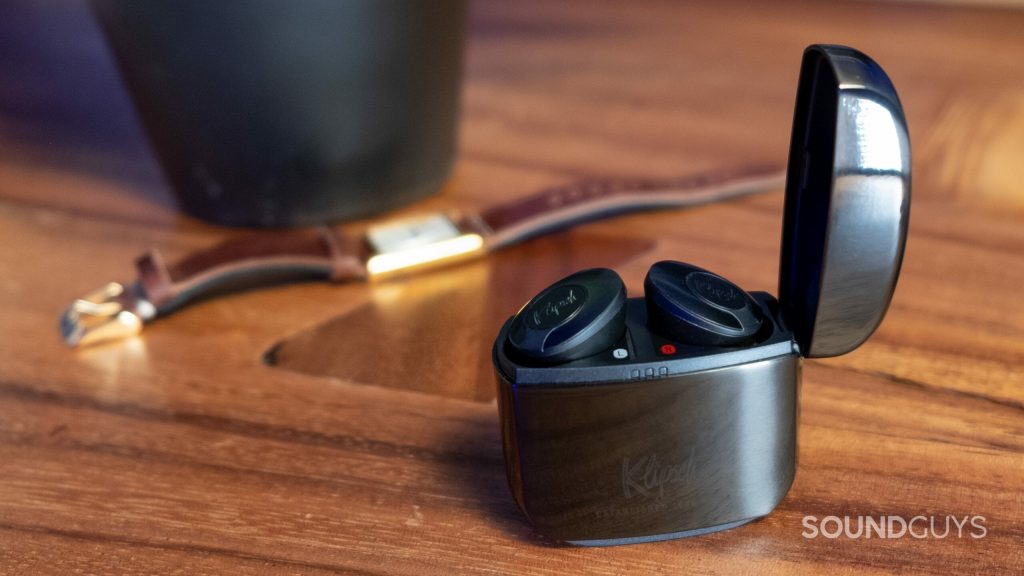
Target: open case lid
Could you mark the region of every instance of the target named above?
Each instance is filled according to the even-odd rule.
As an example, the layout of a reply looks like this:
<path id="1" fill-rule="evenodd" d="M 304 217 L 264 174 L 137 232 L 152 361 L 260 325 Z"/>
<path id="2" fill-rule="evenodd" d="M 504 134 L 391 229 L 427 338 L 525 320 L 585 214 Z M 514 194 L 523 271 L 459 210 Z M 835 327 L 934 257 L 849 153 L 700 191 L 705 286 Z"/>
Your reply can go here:
<path id="1" fill-rule="evenodd" d="M 793 331 L 804 357 L 838 356 L 856 348 L 874 332 L 887 310 L 899 274 L 906 238 L 910 201 L 910 146 L 904 115 L 897 94 L 885 72 L 865 54 L 842 46 L 812 45 L 805 51 L 801 68 L 788 165 L 779 284 L 779 299 L 785 320 Z"/>

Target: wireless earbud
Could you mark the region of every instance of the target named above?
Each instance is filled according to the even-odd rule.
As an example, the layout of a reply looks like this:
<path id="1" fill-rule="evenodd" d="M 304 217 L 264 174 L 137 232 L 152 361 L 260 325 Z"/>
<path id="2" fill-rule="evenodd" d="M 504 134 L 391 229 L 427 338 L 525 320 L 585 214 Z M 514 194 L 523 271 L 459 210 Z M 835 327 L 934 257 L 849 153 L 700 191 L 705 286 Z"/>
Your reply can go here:
<path id="1" fill-rule="evenodd" d="M 621 339 L 625 331 L 626 291 L 622 279 L 611 269 L 595 268 L 572 274 L 548 287 L 530 301 L 516 314 L 509 328 L 508 344 L 520 358 L 535 364 L 554 365 L 584 358 L 608 350 Z M 749 294 L 722 277 L 696 266 L 679 262 L 661 261 L 651 266 L 644 283 L 648 326 L 655 334 L 682 345 L 703 346 L 736 346 L 751 341 L 761 326 L 763 317 L 757 304 Z"/>
<path id="2" fill-rule="evenodd" d="M 668 339 L 694 345 L 715 346 L 739 345 L 750 341 L 761 327 L 762 316 L 755 301 L 744 291 L 728 280 L 696 266 L 674 261 L 661 261 L 652 266 L 645 279 L 645 297 L 648 313 L 648 325 L 652 331 Z"/>
<path id="3" fill-rule="evenodd" d="M 622 279 L 614 271 L 604 268 L 594 268 L 575 273 L 551 285 L 531 300 L 516 314 L 509 329 L 508 344 L 522 357 L 535 363 L 554 364 L 575 360 L 596 354 L 612 346 L 622 337 L 625 330 L 625 314 L 626 292 Z"/>

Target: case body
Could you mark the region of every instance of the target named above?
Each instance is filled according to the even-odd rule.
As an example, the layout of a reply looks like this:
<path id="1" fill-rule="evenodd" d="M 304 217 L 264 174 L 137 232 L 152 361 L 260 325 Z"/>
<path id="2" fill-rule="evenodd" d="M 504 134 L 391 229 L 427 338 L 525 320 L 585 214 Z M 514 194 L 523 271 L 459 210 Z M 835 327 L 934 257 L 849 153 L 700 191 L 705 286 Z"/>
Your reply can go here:
<path id="1" fill-rule="evenodd" d="M 684 537 L 730 528 L 768 514 L 783 499 L 795 475 L 797 408 L 801 359 L 788 330 L 775 318 L 771 330 L 757 346 L 726 351 L 705 348 L 681 349 L 671 357 L 660 354 L 662 343 L 642 328 L 646 320 L 642 299 L 629 301 L 627 338 L 620 346 L 630 354 L 626 359 L 603 357 L 582 360 L 557 368 L 533 368 L 516 364 L 500 345 L 494 349 L 498 370 L 499 406 L 508 481 L 518 505 L 543 535 L 580 545 L 611 545 Z M 548 382 L 531 379 L 559 369 L 558 379 Z M 754 295 L 768 311 L 775 303 L 767 294 Z"/>
<path id="2" fill-rule="evenodd" d="M 696 347 L 659 338 L 658 320 L 648 327 L 644 299 L 632 299 L 627 302 L 625 335 L 615 348 L 581 360 L 546 366 L 517 363 L 507 350 L 508 322 L 495 343 L 494 354 L 508 479 L 518 505 L 542 533 L 559 540 L 588 545 L 618 544 L 690 536 L 734 527 L 767 514 L 783 499 L 795 476 L 800 358 L 833 356 L 853 351 L 875 331 L 889 306 L 902 262 L 910 209 L 910 145 L 902 108 L 891 82 L 880 67 L 863 53 L 842 46 L 812 45 L 805 51 L 801 68 L 787 175 L 778 300 L 765 293 L 751 293 L 767 320 L 750 344 Z"/>

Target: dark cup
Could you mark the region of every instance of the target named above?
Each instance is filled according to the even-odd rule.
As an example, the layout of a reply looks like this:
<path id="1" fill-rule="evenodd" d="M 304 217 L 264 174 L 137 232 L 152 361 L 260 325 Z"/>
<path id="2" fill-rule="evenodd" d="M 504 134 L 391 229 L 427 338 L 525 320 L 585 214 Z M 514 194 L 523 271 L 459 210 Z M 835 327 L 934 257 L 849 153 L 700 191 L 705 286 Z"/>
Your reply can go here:
<path id="1" fill-rule="evenodd" d="M 454 158 L 465 13 L 464 0 L 93 0 L 92 4 L 115 55 L 152 144 L 185 212 L 216 223 L 245 226 L 298 226 L 363 216 L 398 207 L 437 190 L 448 176 Z"/>

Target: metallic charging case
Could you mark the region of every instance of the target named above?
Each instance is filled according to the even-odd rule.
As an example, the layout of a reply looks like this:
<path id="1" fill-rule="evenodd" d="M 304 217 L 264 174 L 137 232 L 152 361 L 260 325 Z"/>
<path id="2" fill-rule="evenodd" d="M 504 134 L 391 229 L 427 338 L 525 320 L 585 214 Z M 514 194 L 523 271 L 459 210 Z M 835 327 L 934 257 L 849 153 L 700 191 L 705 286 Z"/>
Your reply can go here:
<path id="1" fill-rule="evenodd" d="M 665 342 L 646 329 L 646 310 L 640 297 L 627 303 L 627 332 L 619 346 L 630 352 L 624 359 L 609 353 L 546 368 L 520 364 L 506 352 L 506 324 L 493 349 L 508 481 L 518 505 L 542 534 L 558 540 L 585 545 L 623 544 L 696 535 L 734 527 L 768 514 L 779 504 L 793 481 L 796 464 L 797 409 L 801 358 L 834 356 L 851 351 L 868 338 L 882 320 L 895 287 L 905 243 L 910 201 L 910 148 L 904 117 L 894 88 L 881 68 L 861 52 L 838 46 L 811 46 L 803 54 L 788 168 L 778 300 L 765 293 L 752 294 L 768 320 L 754 344 L 740 347 L 690 347 L 678 342 L 678 353 L 664 354 Z"/>

